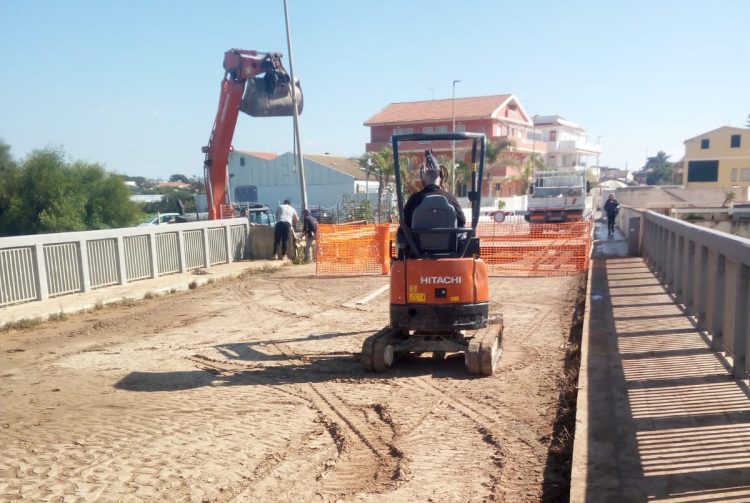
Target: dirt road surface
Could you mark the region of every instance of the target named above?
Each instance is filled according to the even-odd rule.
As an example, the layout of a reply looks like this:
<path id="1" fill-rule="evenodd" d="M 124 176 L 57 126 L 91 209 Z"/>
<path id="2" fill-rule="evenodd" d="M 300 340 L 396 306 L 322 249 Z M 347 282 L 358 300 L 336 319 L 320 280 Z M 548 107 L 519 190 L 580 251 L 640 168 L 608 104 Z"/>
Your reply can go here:
<path id="1" fill-rule="evenodd" d="M 388 322 L 387 289 L 366 304 L 355 303 L 388 284 L 385 277 L 316 277 L 312 266 L 286 266 L 277 271 L 250 274 L 190 291 L 101 309 L 30 329 L 0 333 L 0 501 L 245 501 L 398 502 L 549 501 L 556 482 L 548 462 L 565 349 L 575 302 L 577 278 L 492 278 L 492 311 L 505 315 L 505 348 L 497 377 L 481 378 L 467 375 L 461 354 L 436 363 L 427 356 L 399 363 L 387 374 L 364 373 L 358 356 L 363 339 Z"/>

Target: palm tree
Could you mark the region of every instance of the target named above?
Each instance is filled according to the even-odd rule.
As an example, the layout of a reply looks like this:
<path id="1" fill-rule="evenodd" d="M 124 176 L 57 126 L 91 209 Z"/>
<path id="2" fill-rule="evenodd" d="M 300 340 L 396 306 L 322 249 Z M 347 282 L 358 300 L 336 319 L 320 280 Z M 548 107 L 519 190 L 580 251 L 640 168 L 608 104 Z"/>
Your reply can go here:
<path id="1" fill-rule="evenodd" d="M 369 173 L 374 174 L 378 183 L 378 198 L 377 213 L 378 221 L 382 221 L 381 216 L 383 194 L 386 188 L 392 181 L 395 169 L 394 166 L 392 146 L 388 145 L 378 152 L 372 152 L 362 155 L 359 159 L 360 166 L 364 168 L 366 172 L 366 178 L 369 179 Z"/>
<path id="2" fill-rule="evenodd" d="M 495 142 L 488 142 L 485 154 L 487 164 L 491 165 L 497 162 L 498 158 L 501 158 L 503 153 L 511 151 L 515 148 L 515 142 L 506 138 L 502 138 Z"/>
<path id="3" fill-rule="evenodd" d="M 506 156 L 505 154 L 514 150 L 515 146 L 515 142 L 506 138 L 501 138 L 495 142 L 489 141 L 487 144 L 485 154 L 485 158 L 487 166 L 486 172 L 487 182 L 489 185 L 491 178 L 491 173 L 490 168 L 499 161 L 501 161 L 505 164 L 515 164 L 514 160 Z M 465 183 L 469 183 L 470 179 L 470 172 L 467 168 L 466 173 L 467 177 Z M 488 194 L 491 192 L 488 186 Z"/>

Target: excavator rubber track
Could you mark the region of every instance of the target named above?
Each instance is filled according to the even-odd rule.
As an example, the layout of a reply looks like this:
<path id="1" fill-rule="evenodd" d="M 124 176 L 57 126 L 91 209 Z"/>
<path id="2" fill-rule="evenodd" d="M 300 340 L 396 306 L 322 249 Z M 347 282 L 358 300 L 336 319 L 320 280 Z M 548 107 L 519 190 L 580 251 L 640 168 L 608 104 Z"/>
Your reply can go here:
<path id="1" fill-rule="evenodd" d="M 394 364 L 399 358 L 428 352 L 432 352 L 432 362 L 438 362 L 444 359 L 446 352 L 464 352 L 465 364 L 469 373 L 485 376 L 490 376 L 494 375 L 503 350 L 503 319 L 499 316 L 492 318 L 486 327 L 472 331 L 453 343 L 455 351 L 446 351 L 445 342 L 436 342 L 433 337 L 425 334 L 411 335 L 405 335 L 400 331 L 389 326 L 366 338 L 362 345 L 361 360 L 365 370 L 373 372 L 384 372 Z"/>

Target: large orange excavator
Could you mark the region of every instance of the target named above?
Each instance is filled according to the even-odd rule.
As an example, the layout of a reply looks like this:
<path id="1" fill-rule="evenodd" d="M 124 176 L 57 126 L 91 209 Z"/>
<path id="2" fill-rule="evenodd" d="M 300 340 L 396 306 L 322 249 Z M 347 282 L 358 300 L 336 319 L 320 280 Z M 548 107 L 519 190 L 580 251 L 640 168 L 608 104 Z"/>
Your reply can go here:
<path id="1" fill-rule="evenodd" d="M 275 52 L 261 53 L 255 50 L 231 49 L 225 53 L 223 66 L 226 73 L 222 81 L 219 104 L 208 145 L 201 149 L 205 155 L 204 170 L 209 219 L 232 218 L 234 211 L 229 203 L 228 176 L 228 160 L 235 128 L 240 111 L 255 117 L 293 116 L 294 112 L 295 100 L 298 113 L 302 113 L 303 103 L 302 94 L 298 79 L 294 84 L 295 88 L 293 98 L 291 78 L 281 63 L 282 54 Z"/>
<path id="2" fill-rule="evenodd" d="M 361 355 L 363 365 L 367 371 L 384 372 L 400 357 L 431 352 L 433 360 L 442 360 L 447 353 L 463 353 L 467 370 L 472 374 L 493 375 L 502 352 L 503 321 L 500 315 L 490 313 L 488 267 L 481 258 L 477 227 L 480 210 L 486 141 L 483 133 L 448 133 L 444 134 L 409 134 L 392 136 L 397 199 L 400 217 L 400 227 L 397 239 L 397 256 L 392 258 L 390 285 L 390 325 L 365 339 Z M 470 226 L 457 227 L 457 212 L 444 194 L 426 195 L 414 210 L 410 221 L 405 221 L 403 181 L 399 159 L 399 145 L 404 142 L 411 151 L 431 142 L 471 141 L 471 187 L 468 194 L 472 210 Z M 504 215 L 500 212 L 495 221 L 501 221 Z"/>

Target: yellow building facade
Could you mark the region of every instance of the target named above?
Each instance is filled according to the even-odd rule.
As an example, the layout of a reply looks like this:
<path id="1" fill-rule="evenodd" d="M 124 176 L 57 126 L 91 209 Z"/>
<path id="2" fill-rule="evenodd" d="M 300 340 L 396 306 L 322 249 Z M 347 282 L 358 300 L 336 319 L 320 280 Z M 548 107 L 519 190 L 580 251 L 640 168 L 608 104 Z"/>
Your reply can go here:
<path id="1" fill-rule="evenodd" d="M 684 141 L 685 147 L 683 178 L 683 185 L 687 188 L 695 188 L 718 187 L 725 188 L 750 186 L 750 129 L 725 126 Z"/>

